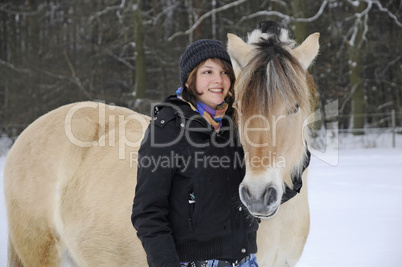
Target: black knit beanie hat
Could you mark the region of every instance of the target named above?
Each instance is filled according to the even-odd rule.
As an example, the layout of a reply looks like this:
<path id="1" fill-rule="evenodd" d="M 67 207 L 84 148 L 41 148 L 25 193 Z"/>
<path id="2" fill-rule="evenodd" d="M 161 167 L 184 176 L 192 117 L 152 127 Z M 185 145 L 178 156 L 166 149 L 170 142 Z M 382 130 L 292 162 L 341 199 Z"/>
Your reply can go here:
<path id="1" fill-rule="evenodd" d="M 198 65 L 202 62 L 208 59 L 213 58 L 217 58 L 222 59 L 226 61 L 231 64 L 230 57 L 222 43 L 216 40 L 206 39 L 196 41 L 188 46 L 181 58 L 180 65 L 180 77 L 183 89 L 191 71 Z"/>

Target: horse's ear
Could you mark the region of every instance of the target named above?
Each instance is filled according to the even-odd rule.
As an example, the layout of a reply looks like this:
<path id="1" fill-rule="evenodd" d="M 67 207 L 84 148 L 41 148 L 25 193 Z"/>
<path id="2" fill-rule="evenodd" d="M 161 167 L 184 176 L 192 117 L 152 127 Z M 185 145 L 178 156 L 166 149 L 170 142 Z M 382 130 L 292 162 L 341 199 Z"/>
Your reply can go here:
<path id="1" fill-rule="evenodd" d="M 245 68 L 244 67 L 248 62 L 248 56 L 252 49 L 252 47 L 246 43 L 239 37 L 234 34 L 229 33 L 227 34 L 228 42 L 228 47 L 227 49 L 229 54 L 231 58 L 237 62 L 241 68 Z"/>
<path id="2" fill-rule="evenodd" d="M 317 56 L 319 49 L 319 38 L 320 34 L 318 33 L 313 33 L 305 39 L 305 41 L 299 46 L 293 50 L 292 51 L 293 56 L 295 56 L 299 61 L 305 69 L 307 69 L 313 61 L 316 56 Z"/>

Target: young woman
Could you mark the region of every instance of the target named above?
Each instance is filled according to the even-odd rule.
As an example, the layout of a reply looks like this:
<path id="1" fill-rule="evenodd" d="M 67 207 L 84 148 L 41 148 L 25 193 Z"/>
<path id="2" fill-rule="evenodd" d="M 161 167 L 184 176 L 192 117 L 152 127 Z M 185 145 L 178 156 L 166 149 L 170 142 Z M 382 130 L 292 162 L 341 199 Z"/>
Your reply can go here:
<path id="1" fill-rule="evenodd" d="M 250 215 L 239 199 L 238 189 L 245 173 L 244 154 L 237 137 L 233 120 L 234 76 L 230 58 L 222 44 L 215 40 L 199 40 L 190 45 L 183 54 L 180 64 L 180 75 L 182 87 L 177 90 L 176 95 L 171 96 L 155 107 L 152 121 L 147 130 L 139 152 L 138 163 L 138 177 L 131 219 L 146 252 L 149 266 L 159 267 L 164 266 L 174 267 L 187 266 L 257 266 L 254 254 L 257 250 L 256 243 L 257 220 Z"/>

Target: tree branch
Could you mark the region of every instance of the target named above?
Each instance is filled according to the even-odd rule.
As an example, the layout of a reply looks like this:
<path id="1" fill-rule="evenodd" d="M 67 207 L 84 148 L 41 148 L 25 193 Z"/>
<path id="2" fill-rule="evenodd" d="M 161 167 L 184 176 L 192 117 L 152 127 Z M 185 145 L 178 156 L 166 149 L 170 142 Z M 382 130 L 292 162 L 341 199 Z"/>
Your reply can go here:
<path id="1" fill-rule="evenodd" d="M 243 16 L 238 22 L 237 24 L 239 24 L 244 21 L 250 19 L 260 16 L 264 16 L 268 17 L 272 16 L 276 16 L 286 21 L 305 22 L 311 22 L 317 19 L 322 15 L 325 8 L 329 1 L 325 0 L 326 1 L 323 1 L 319 9 L 315 15 L 309 18 L 294 18 L 290 16 L 277 11 L 260 11 L 247 16 Z"/>
<path id="2" fill-rule="evenodd" d="M 388 14 L 388 16 L 394 20 L 396 24 L 397 25 L 402 28 L 402 24 L 398 19 L 396 15 L 390 12 L 387 8 L 383 7 L 381 3 L 378 1 L 377 1 L 373 2 L 373 3 L 378 6 L 379 10 Z"/>
<path id="3" fill-rule="evenodd" d="M 39 5 L 37 10 L 33 11 L 16 11 L 5 8 L 8 5 L 4 5 L 0 7 L 0 12 L 2 12 L 11 15 L 17 15 L 30 16 L 34 16 L 40 13 L 47 5 Z"/>
<path id="4" fill-rule="evenodd" d="M 362 41 L 357 44 L 360 47 L 363 41 L 366 40 L 366 35 L 368 31 L 368 14 L 370 11 L 372 7 L 372 3 L 371 1 L 367 1 L 367 7 L 360 13 L 355 13 L 354 17 L 356 18 L 353 28 L 348 32 L 352 32 L 349 42 L 350 46 L 354 46 L 357 38 L 357 36 L 360 30 L 360 24 L 363 23 L 362 27 L 363 31 L 361 34 L 361 38 L 359 39 Z M 362 22 L 362 17 L 364 18 L 364 22 Z"/>
<path id="5" fill-rule="evenodd" d="M 135 69 L 135 67 L 129 62 L 123 58 L 119 56 L 113 54 L 112 52 L 108 51 L 106 53 L 113 58 L 119 62 L 123 64 L 129 68 L 130 70 L 134 71 Z"/>
<path id="6" fill-rule="evenodd" d="M 122 0 L 120 4 L 121 5 L 109 6 L 102 10 L 97 12 L 93 15 L 88 18 L 88 22 L 90 23 L 95 19 L 103 15 L 115 10 L 119 10 L 124 8 L 126 0 Z"/>
<path id="7" fill-rule="evenodd" d="M 204 20 L 212 15 L 222 11 L 226 10 L 230 8 L 241 4 L 247 1 L 248 0 L 239 0 L 228 4 L 227 4 L 219 8 L 211 10 L 200 17 L 197 21 L 191 28 L 184 32 L 181 31 L 174 34 L 167 39 L 169 42 L 176 38 L 176 37 L 189 34 L 193 32 L 202 22 Z"/>
<path id="8" fill-rule="evenodd" d="M 324 0 L 319 9 L 315 15 L 309 18 L 298 18 L 294 19 L 294 21 L 299 22 L 311 22 L 319 18 L 322 14 L 325 8 L 328 3 L 328 0 Z"/>
<path id="9" fill-rule="evenodd" d="M 257 12 L 247 16 L 244 16 L 236 23 L 239 24 L 246 20 L 254 18 L 260 16 L 264 16 L 268 17 L 272 16 L 276 16 L 285 20 L 286 21 L 290 21 L 290 16 L 289 16 L 277 11 L 261 11 Z"/>
<path id="10" fill-rule="evenodd" d="M 400 56 L 402 55 L 398 55 L 395 59 L 388 63 L 387 66 L 385 66 L 382 70 L 380 74 L 379 72 L 379 77 L 383 77 L 385 73 L 389 70 L 390 67 L 394 65 L 399 61 L 400 61 L 402 57 Z"/>
<path id="11" fill-rule="evenodd" d="M 72 77 L 69 79 L 80 88 L 87 97 L 91 99 L 92 97 L 82 84 L 79 78 L 79 77 L 76 76 L 76 73 L 74 68 L 67 54 L 66 49 L 64 49 L 63 53 L 69 67 L 72 74 Z"/>
<path id="12" fill-rule="evenodd" d="M 22 69 L 17 67 L 12 64 L 7 62 L 0 59 L 0 64 L 1 64 L 17 72 L 24 73 L 31 73 L 33 72 L 29 69 Z"/>

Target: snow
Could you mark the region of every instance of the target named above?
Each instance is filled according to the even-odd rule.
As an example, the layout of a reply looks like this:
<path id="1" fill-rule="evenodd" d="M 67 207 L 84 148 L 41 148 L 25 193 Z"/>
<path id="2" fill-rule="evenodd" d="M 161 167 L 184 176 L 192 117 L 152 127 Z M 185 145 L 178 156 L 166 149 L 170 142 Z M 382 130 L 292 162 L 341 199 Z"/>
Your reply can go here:
<path id="1" fill-rule="evenodd" d="M 329 164 L 313 156 L 309 172 L 309 198 L 311 213 L 311 231 L 303 255 L 296 267 L 343 267 L 354 266 L 375 267 L 382 266 L 393 267 L 402 266 L 402 148 L 375 148 L 334 151 L 340 153 L 332 153 L 339 156 L 337 164 Z M 7 229 L 3 190 L 3 174 L 5 159 L 5 154 L 0 159 L 0 232 L 0 266 L 5 266 L 7 257 Z"/>
<path id="2" fill-rule="evenodd" d="M 303 255 L 297 267 L 321 267 L 340 266 L 344 267 L 353 266 L 375 267 L 382 266 L 393 267 L 402 266 L 402 175 L 402 149 L 398 148 L 375 149 L 339 150 L 339 165 L 331 166 L 324 162 L 314 158 L 309 169 L 309 198 L 311 213 L 311 231 Z"/>

